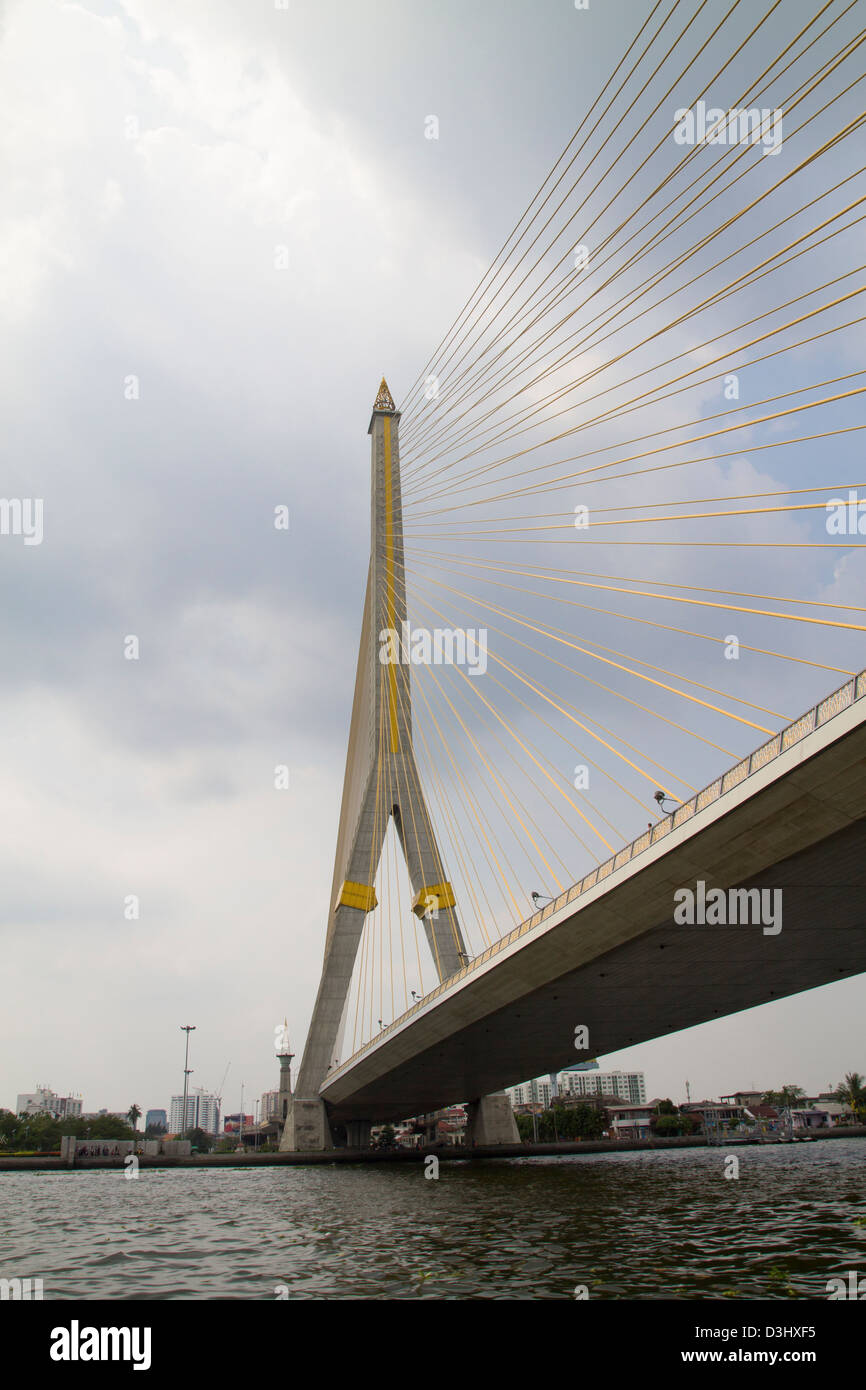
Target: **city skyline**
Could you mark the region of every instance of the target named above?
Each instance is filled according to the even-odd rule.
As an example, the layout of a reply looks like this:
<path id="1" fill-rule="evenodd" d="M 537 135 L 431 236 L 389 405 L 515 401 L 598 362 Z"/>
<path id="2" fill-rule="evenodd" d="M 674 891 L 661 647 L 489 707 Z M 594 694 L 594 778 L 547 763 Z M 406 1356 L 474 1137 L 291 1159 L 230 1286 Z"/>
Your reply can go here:
<path id="1" fill-rule="evenodd" d="M 763 1093 L 778 1088 L 787 1083 L 801 1085 L 806 1094 L 815 1095 L 832 1090 L 842 1082 L 846 1072 L 866 1068 L 866 1064 L 858 1057 L 846 1056 L 839 1064 L 836 1074 L 822 1077 L 813 1062 L 807 1066 L 781 1056 L 772 1064 L 749 1062 L 742 1071 L 735 1063 L 723 1075 L 721 1084 L 713 1088 L 702 1084 L 700 1071 L 683 1078 L 679 1089 L 662 1086 L 650 1088 L 652 1095 L 670 1099 L 677 1104 L 687 1102 L 686 1083 L 692 1098 L 712 1099 L 741 1090 L 757 1090 Z M 638 1047 L 597 1059 L 599 1069 L 588 1072 L 589 1076 L 613 1072 L 647 1075 L 651 1065 L 643 1065 L 641 1059 L 654 1046 L 651 1042 Z M 266 1095 L 279 1096 L 278 1086 L 265 1086 L 260 1090 L 253 1084 L 244 1083 L 244 1093 L 262 1098 Z M 179 1106 L 182 1096 L 172 1092 L 169 1105 L 160 1106 L 131 1101 L 140 1104 L 143 1115 L 149 1110 L 162 1109 L 169 1113 L 175 1099 Z M 560 1075 L 584 1069 L 585 1064 L 565 1062 L 556 1072 Z M 524 1078 L 505 1088 L 510 1092 L 535 1080 L 545 1080 L 547 1073 L 538 1078 Z M 777 1005 L 768 1005 L 748 1012 L 755 1014 L 799 1000 L 798 995 Z M 112 1113 L 127 1113 L 120 1108 L 107 1104 L 99 1108 Z M 187 1104 L 192 1106 L 194 1093 L 199 1089 L 215 1100 L 204 1088 L 191 1088 Z M 238 1107 L 228 1105 L 219 1108 L 227 1114 L 240 1112 Z M 5 1105 L 0 1098 L 0 1109 L 14 1109 L 12 1104 Z M 84 1092 L 71 1091 L 81 1103 Z M 279 1061 L 274 1057 L 274 1069 L 279 1077 Z M 703 1028 L 719 1027 L 715 1022 Z"/>

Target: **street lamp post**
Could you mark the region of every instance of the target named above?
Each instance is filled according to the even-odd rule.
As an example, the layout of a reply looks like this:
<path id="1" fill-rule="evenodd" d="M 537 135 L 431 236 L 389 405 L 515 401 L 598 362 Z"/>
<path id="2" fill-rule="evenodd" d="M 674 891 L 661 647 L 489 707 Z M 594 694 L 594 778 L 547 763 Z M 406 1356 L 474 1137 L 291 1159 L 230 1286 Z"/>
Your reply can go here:
<path id="1" fill-rule="evenodd" d="M 180 1030 L 186 1033 L 183 1098 L 181 1134 L 179 1138 L 183 1138 L 185 1132 L 187 1127 L 187 1111 L 186 1111 L 188 1088 L 188 1077 L 190 1073 L 188 1066 L 189 1042 L 189 1033 L 196 1030 L 196 1025 L 182 1025 Z"/>

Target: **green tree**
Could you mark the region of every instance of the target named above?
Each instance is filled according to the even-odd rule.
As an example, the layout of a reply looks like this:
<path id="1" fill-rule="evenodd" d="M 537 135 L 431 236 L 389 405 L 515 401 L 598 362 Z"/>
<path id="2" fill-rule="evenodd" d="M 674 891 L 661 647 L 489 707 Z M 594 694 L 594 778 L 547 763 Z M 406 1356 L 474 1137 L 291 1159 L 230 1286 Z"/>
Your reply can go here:
<path id="1" fill-rule="evenodd" d="M 10 1147 L 12 1139 L 17 1130 L 18 1124 L 18 1117 L 12 1112 L 5 1109 L 0 1109 L 0 1147 L 7 1149 Z"/>
<path id="2" fill-rule="evenodd" d="M 604 1127 L 603 1115 L 593 1106 L 582 1104 L 572 1107 L 558 1104 L 553 1108 L 544 1110 L 537 1116 L 538 1134 L 539 1142 L 552 1142 L 558 1139 L 563 1140 L 592 1139 L 601 1137 Z M 528 1115 L 529 1124 L 531 1134 L 532 1118 Z"/>
<path id="3" fill-rule="evenodd" d="M 534 1136 L 533 1122 L 530 1114 L 520 1113 L 515 1115 L 519 1136 L 522 1142 L 532 1141 Z"/>
<path id="4" fill-rule="evenodd" d="M 787 1107 L 794 1106 L 805 1097 L 805 1092 L 801 1086 L 789 1084 L 785 1084 L 782 1088 L 781 1095 L 783 1099 L 783 1105 Z"/>
<path id="5" fill-rule="evenodd" d="M 779 1091 L 767 1091 L 762 1097 L 762 1102 L 780 1109 L 794 1107 L 805 1095 L 803 1088 L 799 1086 L 785 1083 Z"/>
<path id="6" fill-rule="evenodd" d="M 579 1105 L 573 1108 L 574 1122 L 574 1137 L 592 1139 L 599 1138 L 603 1135 L 605 1121 L 603 1115 L 596 1107 L 589 1105 Z"/>
<path id="7" fill-rule="evenodd" d="M 190 1141 L 192 1150 L 201 1153 L 208 1153 L 212 1150 L 213 1137 L 198 1126 L 187 1133 L 186 1138 Z"/>
<path id="8" fill-rule="evenodd" d="M 62 1133 L 74 1133 L 80 1137 L 91 1137 L 95 1139 L 134 1139 L 136 1136 L 130 1124 L 116 1116 L 101 1115 L 85 1120 L 82 1133 L 82 1121 L 77 1119 L 73 1122 L 74 1128 L 67 1129 L 64 1121 L 62 1128 Z"/>
<path id="9" fill-rule="evenodd" d="M 10 1138 L 10 1147 L 13 1152 L 48 1152 L 59 1149 L 61 1136 L 59 1124 L 52 1116 L 44 1114 L 23 1114 L 17 1117 L 17 1125 Z"/>
<path id="10" fill-rule="evenodd" d="M 138 1120 L 141 1116 L 142 1112 L 139 1106 L 135 1103 L 133 1103 L 127 1113 L 127 1118 L 135 1132 L 137 1129 L 137 1124 Z"/>
<path id="11" fill-rule="evenodd" d="M 59 1151 L 61 1138 L 67 1135 L 78 1137 L 110 1140 L 134 1138 L 134 1132 L 125 1122 L 113 1116 L 104 1116 L 95 1121 L 81 1117 L 70 1117 L 59 1121 L 49 1114 L 24 1114 L 17 1116 L 4 1110 L 0 1114 L 0 1144 L 5 1152 L 33 1152 L 42 1153 Z"/>
<path id="12" fill-rule="evenodd" d="M 668 1137 L 680 1135 L 684 1132 L 683 1121 L 685 1117 L 674 1115 L 664 1114 L 653 1117 L 652 1126 L 653 1133 L 661 1137 Z"/>
<path id="13" fill-rule="evenodd" d="M 652 1133 L 662 1136 L 690 1135 L 700 1127 L 700 1119 L 685 1113 L 680 1113 L 670 1100 L 660 1101 L 651 1119 Z"/>

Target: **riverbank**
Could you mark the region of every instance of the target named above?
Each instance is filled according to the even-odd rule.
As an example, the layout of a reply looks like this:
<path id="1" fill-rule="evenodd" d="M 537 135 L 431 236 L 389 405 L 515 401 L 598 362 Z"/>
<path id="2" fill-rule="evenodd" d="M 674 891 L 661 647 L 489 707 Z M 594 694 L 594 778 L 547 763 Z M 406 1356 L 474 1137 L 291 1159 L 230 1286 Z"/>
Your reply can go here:
<path id="1" fill-rule="evenodd" d="M 185 1157 L 167 1156 L 139 1156 L 139 1169 L 235 1168 L 353 1164 L 419 1164 L 432 1154 L 442 1162 L 462 1162 L 494 1159 L 567 1156 L 687 1148 L 759 1147 L 809 1144 L 824 1141 L 866 1137 L 866 1126 L 816 1131 L 808 1136 L 793 1140 L 737 1139 L 710 1142 L 705 1136 L 672 1137 L 647 1140 L 600 1140 L 551 1143 L 535 1143 L 467 1148 L 449 1145 L 430 1145 L 411 1150 L 336 1149 L 320 1153 L 254 1153 L 202 1154 Z M 44 1156 L 24 1157 L 4 1156 L 0 1158 L 0 1172 L 45 1171 L 64 1172 L 95 1169 L 124 1169 L 123 1158 L 78 1158 L 73 1165 L 60 1157 Z"/>

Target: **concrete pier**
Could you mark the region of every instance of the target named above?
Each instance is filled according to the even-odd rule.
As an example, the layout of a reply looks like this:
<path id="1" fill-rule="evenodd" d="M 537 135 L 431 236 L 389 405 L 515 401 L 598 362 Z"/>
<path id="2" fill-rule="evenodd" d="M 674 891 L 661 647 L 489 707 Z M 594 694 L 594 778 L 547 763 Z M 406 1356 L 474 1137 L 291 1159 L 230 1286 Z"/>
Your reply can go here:
<path id="1" fill-rule="evenodd" d="M 510 1099 L 504 1091 L 479 1098 L 469 1103 L 466 1142 L 467 1147 L 476 1147 L 512 1145 L 521 1143 Z"/>

